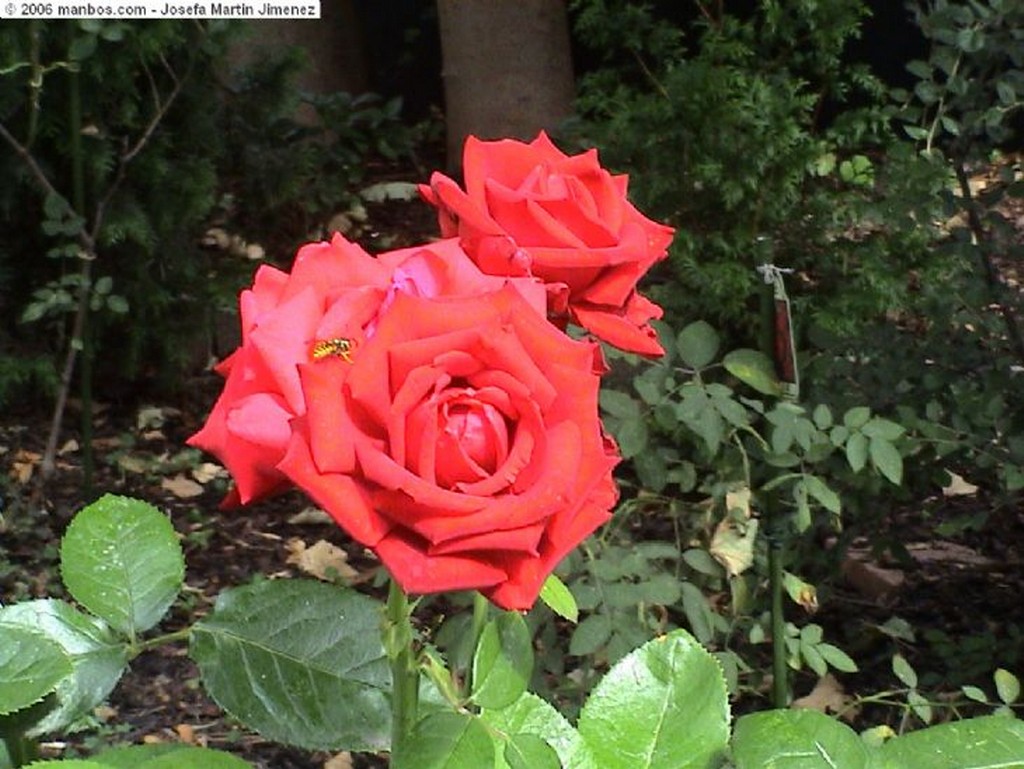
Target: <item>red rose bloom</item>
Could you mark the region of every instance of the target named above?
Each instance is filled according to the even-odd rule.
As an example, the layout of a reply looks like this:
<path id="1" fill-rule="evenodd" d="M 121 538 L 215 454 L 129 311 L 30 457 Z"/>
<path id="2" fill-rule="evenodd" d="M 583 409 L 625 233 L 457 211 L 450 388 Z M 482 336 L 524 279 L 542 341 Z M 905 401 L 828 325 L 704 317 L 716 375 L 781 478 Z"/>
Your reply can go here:
<path id="1" fill-rule="evenodd" d="M 463 246 L 484 272 L 497 275 L 534 275 L 550 286 L 549 311 L 557 321 L 569 318 L 599 338 L 622 349 L 647 355 L 664 354 L 649 321 L 662 315 L 662 309 L 639 294 L 635 285 L 651 266 L 665 256 L 674 231 L 641 215 L 626 199 L 627 175 L 614 176 L 600 166 L 595 149 L 571 157 L 562 153 L 543 132 L 529 144 L 514 140 L 482 141 L 470 136 L 465 145 L 463 163 L 465 191 L 444 174 L 433 173 L 429 186 L 421 185 L 421 195 L 437 208 L 443 236 L 460 238 Z"/>
<path id="2" fill-rule="evenodd" d="M 295 423 L 287 454 L 278 467 L 335 518 L 355 539 L 375 550 L 405 592 L 422 593 L 475 588 L 506 609 L 529 609 L 556 563 L 607 519 L 617 493 L 611 472 L 619 457 L 599 423 L 597 401 L 603 362 L 596 344 L 569 339 L 545 319 L 543 293 L 532 300 L 508 285 L 499 291 L 456 298 L 424 298 L 398 292 L 387 311 L 378 316 L 374 334 L 347 360 L 335 357 L 313 360 L 298 366 L 307 410 Z"/>
<path id="3" fill-rule="evenodd" d="M 290 486 L 288 479 L 277 469 L 290 440 L 292 420 L 306 412 L 306 397 L 297 366 L 312 360 L 328 359 L 349 360 L 374 333 L 378 316 L 401 294 L 431 296 L 463 292 L 471 294 L 498 289 L 506 280 L 483 275 L 453 240 L 391 252 L 375 258 L 337 234 L 331 242 L 308 244 L 299 250 L 290 274 L 265 265 L 257 271 L 253 287 L 242 292 L 240 302 L 242 345 L 216 369 L 226 378 L 225 386 L 204 427 L 187 442 L 216 456 L 229 470 L 236 484 L 223 504 L 247 503 Z M 516 281 L 521 291 L 542 297 L 543 289 L 531 281 Z"/>

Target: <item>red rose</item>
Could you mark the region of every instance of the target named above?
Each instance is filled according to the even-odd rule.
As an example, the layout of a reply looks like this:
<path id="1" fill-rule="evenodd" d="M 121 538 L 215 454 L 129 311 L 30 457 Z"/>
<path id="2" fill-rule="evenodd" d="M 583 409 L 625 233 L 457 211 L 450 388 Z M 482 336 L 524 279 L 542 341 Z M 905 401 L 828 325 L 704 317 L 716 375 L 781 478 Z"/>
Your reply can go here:
<path id="1" fill-rule="evenodd" d="M 571 157 L 562 153 L 543 132 L 529 144 L 514 140 L 482 141 L 470 136 L 465 143 L 463 166 L 466 191 L 445 175 L 434 172 L 429 185 L 419 187 L 424 198 L 436 207 L 443 236 L 459 236 L 465 249 L 485 273 L 500 275 L 533 275 L 545 281 L 551 290 L 549 311 L 557 320 L 569 318 L 603 340 L 622 349 L 647 355 L 664 354 L 649 321 L 662 316 L 662 309 L 637 293 L 635 285 L 651 266 L 665 256 L 674 230 L 646 218 L 626 200 L 627 175 L 614 176 L 600 166 L 595 149 Z"/>
<path id="2" fill-rule="evenodd" d="M 460 292 L 494 291 L 506 281 L 481 274 L 453 240 L 391 252 L 375 258 L 337 234 L 331 243 L 307 244 L 298 252 L 290 275 L 267 265 L 258 270 L 253 287 L 240 296 L 242 345 L 217 368 L 228 380 L 204 427 L 187 442 L 219 457 L 236 481 L 224 504 L 246 503 L 291 486 L 289 481 L 276 467 L 283 457 L 291 435 L 291 421 L 306 412 L 306 396 L 298 374 L 298 365 L 323 358 L 349 360 L 374 332 L 377 318 L 401 292 L 423 297 Z M 542 295 L 542 288 L 529 281 L 517 281 L 521 291 Z"/>
<path id="3" fill-rule="evenodd" d="M 295 422 L 288 453 L 279 468 L 335 518 L 355 539 L 374 549 L 404 591 L 416 593 L 475 588 L 506 609 L 529 609 L 556 563 L 607 519 L 617 496 L 611 472 L 619 457 L 601 429 L 596 402 L 603 364 L 597 345 L 570 339 L 544 319 L 544 298 L 531 302 L 509 285 L 499 291 L 460 298 L 423 298 L 400 292 L 378 319 L 374 335 L 351 356 L 351 361 L 328 357 L 299 366 L 308 412 Z"/>

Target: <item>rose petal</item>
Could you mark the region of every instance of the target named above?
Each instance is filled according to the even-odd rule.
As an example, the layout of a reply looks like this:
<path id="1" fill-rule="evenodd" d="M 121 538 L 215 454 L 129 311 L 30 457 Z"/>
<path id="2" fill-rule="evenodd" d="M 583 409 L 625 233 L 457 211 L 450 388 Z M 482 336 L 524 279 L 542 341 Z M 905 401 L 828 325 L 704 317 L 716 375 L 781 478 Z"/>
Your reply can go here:
<path id="1" fill-rule="evenodd" d="M 436 545 L 429 545 L 428 552 L 433 555 L 480 551 L 505 551 L 516 552 L 531 556 L 537 556 L 540 540 L 547 526 L 546 520 L 535 524 L 514 529 L 492 531 L 460 538 L 452 539 Z M 487 557 L 483 553 L 480 557 Z"/>
<path id="2" fill-rule="evenodd" d="M 465 142 L 463 156 L 463 170 L 468 196 L 474 200 L 482 200 L 485 180 L 493 180 L 508 186 L 513 186 L 540 163 L 557 163 L 567 156 L 552 144 L 543 132 L 530 144 L 508 139 L 484 142 L 471 135 Z"/>
<path id="3" fill-rule="evenodd" d="M 283 454 L 291 435 L 289 422 L 296 415 L 288 408 L 282 396 L 265 392 L 257 392 L 237 400 L 228 411 L 226 418 L 226 426 L 229 433 L 251 443 L 278 450 Z"/>
<path id="4" fill-rule="evenodd" d="M 501 225 L 503 230 L 521 247 L 529 251 L 534 246 L 560 247 L 576 249 L 586 247 L 587 243 L 578 237 L 560 221 L 549 214 L 542 206 L 532 199 L 522 197 L 518 192 L 504 188 L 492 180 L 488 180 L 486 187 L 486 206 L 492 217 Z"/>
<path id="5" fill-rule="evenodd" d="M 328 303 L 333 302 L 339 293 L 354 288 L 386 288 L 391 276 L 391 270 L 356 244 L 336 233 L 330 242 L 311 243 L 300 248 L 293 263 L 290 279 L 282 299 L 284 301 L 310 288 Z"/>
<path id="6" fill-rule="evenodd" d="M 310 451 L 317 468 L 323 473 L 346 473 L 355 470 L 354 429 L 345 400 L 344 384 L 351 367 L 342 359 L 330 357 L 298 367 L 302 385 L 307 400 L 308 428 Z"/>
<path id="7" fill-rule="evenodd" d="M 288 274 L 269 265 L 262 265 L 256 270 L 253 287 L 242 292 L 239 299 L 240 317 L 243 335 L 259 323 L 262 316 L 265 312 L 272 310 L 278 305 L 288 278 Z"/>
<path id="8" fill-rule="evenodd" d="M 579 304 L 571 306 L 570 310 L 575 322 L 599 338 L 623 350 L 651 357 L 663 356 L 664 351 L 653 328 L 647 325 L 639 326 L 625 316 L 622 309 Z"/>
<path id="9" fill-rule="evenodd" d="M 297 431 L 290 442 L 287 451 L 278 468 L 298 486 L 308 493 L 342 528 L 363 545 L 374 547 L 392 528 L 391 522 L 376 511 L 366 489 L 347 474 L 321 472 L 314 462 L 302 432 L 303 420 L 297 423 Z"/>
<path id="10" fill-rule="evenodd" d="M 508 573 L 507 580 L 484 592 L 488 599 L 500 607 L 509 610 L 527 611 L 532 608 L 547 577 L 567 554 L 588 536 L 612 517 L 608 509 L 593 505 L 583 505 L 571 516 L 571 525 L 566 527 L 558 541 L 554 542 L 544 539 L 539 557 L 513 556 L 505 552 L 495 553 L 494 562 L 501 565 Z"/>
<path id="11" fill-rule="evenodd" d="M 458 233 L 462 236 L 462 228 L 467 228 L 478 234 L 486 234 L 497 235 L 503 234 L 502 228 L 494 221 L 492 217 L 476 204 L 455 182 L 445 175 L 435 172 L 431 177 L 430 183 L 436 198 L 440 204 L 458 224 Z"/>
<path id="12" fill-rule="evenodd" d="M 302 414 L 305 410 L 305 398 L 298 374 L 297 365 L 308 360 L 309 350 L 312 344 L 316 328 L 322 317 L 323 303 L 312 289 L 307 289 L 282 304 L 274 311 L 266 314 L 262 321 L 250 334 L 251 342 L 264 364 L 275 380 L 274 387 L 280 391 L 296 414 Z"/>
<path id="13" fill-rule="evenodd" d="M 375 546 L 375 551 L 394 578 L 406 593 L 412 594 L 475 589 L 484 589 L 502 582 L 506 577 L 505 572 L 491 563 L 489 559 L 478 559 L 454 555 L 428 555 L 413 541 L 396 531 L 393 535 L 384 538 Z"/>
<path id="14" fill-rule="evenodd" d="M 533 484 L 519 494 L 506 494 L 495 497 L 479 497 L 446 491 L 422 482 L 410 473 L 392 476 L 400 482 L 392 487 L 405 493 L 414 505 L 407 507 L 401 498 L 392 497 L 389 501 L 398 504 L 394 509 L 381 508 L 381 513 L 405 522 L 432 543 L 438 543 L 495 529 L 519 527 L 533 524 L 550 516 L 567 503 L 567 495 L 574 482 L 582 452 L 579 426 L 569 423 L 563 423 L 550 429 L 547 435 L 547 453 L 534 459 L 540 471 Z M 458 507 L 446 504 L 458 498 Z"/>

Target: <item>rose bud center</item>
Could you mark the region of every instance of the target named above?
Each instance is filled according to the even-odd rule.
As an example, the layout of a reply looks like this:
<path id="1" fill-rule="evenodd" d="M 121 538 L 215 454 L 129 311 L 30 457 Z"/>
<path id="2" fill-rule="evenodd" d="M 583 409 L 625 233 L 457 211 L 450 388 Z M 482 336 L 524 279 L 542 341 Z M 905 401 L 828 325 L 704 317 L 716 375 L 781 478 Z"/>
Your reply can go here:
<path id="1" fill-rule="evenodd" d="M 471 483 L 492 475 L 506 458 L 509 444 L 509 427 L 500 411 L 491 404 L 480 402 L 467 393 L 443 402 L 438 411 L 438 424 L 436 452 L 437 481 L 450 488 L 459 483 Z"/>

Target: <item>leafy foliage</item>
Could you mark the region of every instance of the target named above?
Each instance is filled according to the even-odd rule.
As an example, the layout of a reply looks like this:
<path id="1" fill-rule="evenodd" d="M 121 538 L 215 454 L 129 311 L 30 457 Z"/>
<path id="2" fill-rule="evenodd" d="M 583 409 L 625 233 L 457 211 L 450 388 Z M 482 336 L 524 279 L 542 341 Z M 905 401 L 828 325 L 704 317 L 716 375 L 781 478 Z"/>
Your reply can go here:
<path id="1" fill-rule="evenodd" d="M 783 3 L 761 2 L 747 15 L 727 11 L 728 4 L 698 4 L 703 12 L 693 21 L 673 24 L 649 6 L 608 0 L 575 1 L 577 35 L 595 50 L 605 52 L 606 66 L 583 79 L 579 104 L 584 119 L 578 130 L 588 143 L 597 144 L 609 165 L 630 169 L 635 196 L 643 209 L 679 227 L 662 293 L 653 292 L 666 306 L 673 326 L 703 317 L 730 334 L 752 334 L 757 319 L 750 306 L 758 263 L 771 262 L 795 269 L 802 279 L 794 289 L 799 319 L 849 331 L 859 323 L 907 301 L 906 270 L 943 270 L 927 259 L 928 223 L 937 217 L 942 171 L 894 141 L 884 86 L 863 67 L 843 60 L 844 45 L 859 35 L 866 8 L 861 0 Z"/>
<path id="2" fill-rule="evenodd" d="M 124 386 L 145 375 L 173 388 L 185 366 L 205 363 L 215 316 L 252 266 L 247 260 L 205 246 L 204 231 L 214 224 L 222 234 L 241 232 L 251 242 L 268 244 L 249 254 L 289 259 L 296 242 L 316 237 L 331 216 L 354 205 L 370 159 L 390 161 L 411 150 L 413 133 L 400 122 L 401 102 L 365 94 L 300 95 L 293 83 L 301 62 L 297 53 L 259 63 L 250 70 L 233 74 L 228 64 L 228 49 L 242 27 L 238 22 L 211 21 L 193 25 L 170 21 L 137 23 L 87 20 L 63 23 L 0 24 L 0 122 L 55 188 L 42 195 L 38 175 L 10 141 L 0 141 L 0 172 L 11 181 L 0 192 L 0 339 L 15 359 L 0 366 L 0 399 L 55 380 L 39 350 L 54 354 L 63 348 L 81 291 L 88 291 L 96 344 L 117 353 L 96 355 L 98 375 Z M 94 239 L 97 253 L 91 276 L 82 277 L 82 228 Z M 72 136 L 78 136 L 83 158 L 81 203 L 75 203 L 77 185 Z M 80 92 L 82 131 L 73 129 L 70 106 L 75 87 Z"/>

